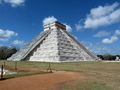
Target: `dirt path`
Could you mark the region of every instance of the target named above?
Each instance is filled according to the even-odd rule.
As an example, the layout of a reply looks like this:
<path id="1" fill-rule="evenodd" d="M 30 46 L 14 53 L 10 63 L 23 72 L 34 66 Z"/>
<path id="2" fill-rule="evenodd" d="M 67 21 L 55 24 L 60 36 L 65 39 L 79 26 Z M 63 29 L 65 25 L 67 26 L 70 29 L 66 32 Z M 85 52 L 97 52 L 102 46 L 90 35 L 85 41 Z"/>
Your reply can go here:
<path id="1" fill-rule="evenodd" d="M 0 81 L 0 90 L 58 90 L 58 87 L 60 83 L 67 82 L 72 80 L 76 80 L 84 78 L 82 77 L 81 76 L 79 73 L 73 72 L 54 72 L 56 73 L 44 74 L 38 75 L 28 76 L 16 78 L 10 79 L 4 81 Z"/>

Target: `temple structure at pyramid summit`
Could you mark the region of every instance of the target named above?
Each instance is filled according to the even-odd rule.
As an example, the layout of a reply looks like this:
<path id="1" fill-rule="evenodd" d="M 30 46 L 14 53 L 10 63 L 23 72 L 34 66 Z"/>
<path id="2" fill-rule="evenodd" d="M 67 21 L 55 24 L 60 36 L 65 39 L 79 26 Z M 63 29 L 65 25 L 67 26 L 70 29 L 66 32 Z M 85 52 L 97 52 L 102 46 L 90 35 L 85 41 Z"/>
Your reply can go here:
<path id="1" fill-rule="evenodd" d="M 80 43 L 66 30 L 66 26 L 62 24 L 57 21 L 55 22 L 54 22 L 44 25 L 44 31 L 39 34 L 30 44 L 25 47 L 21 49 L 16 53 L 11 56 L 8 60 L 18 61 L 23 60 L 33 61 L 48 62 L 67 62 L 84 61 L 92 61 L 97 59 L 97 57 L 96 55 L 92 53 L 87 49 Z"/>

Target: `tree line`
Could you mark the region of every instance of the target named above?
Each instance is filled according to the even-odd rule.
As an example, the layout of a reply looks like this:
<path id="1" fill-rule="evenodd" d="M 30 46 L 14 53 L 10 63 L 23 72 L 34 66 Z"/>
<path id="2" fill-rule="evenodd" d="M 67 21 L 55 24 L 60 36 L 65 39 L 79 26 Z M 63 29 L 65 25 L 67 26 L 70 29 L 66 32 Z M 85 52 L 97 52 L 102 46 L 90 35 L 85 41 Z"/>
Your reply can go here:
<path id="1" fill-rule="evenodd" d="M 113 55 L 109 54 L 106 54 L 102 55 L 96 55 L 102 60 L 111 60 L 109 61 L 113 60 L 117 60 L 117 58 L 120 59 L 120 55 Z"/>
<path id="2" fill-rule="evenodd" d="M 12 47 L 2 46 L 0 48 L 0 60 L 7 60 L 7 58 L 8 58 L 13 54 L 17 52 L 17 48 L 16 47 Z"/>

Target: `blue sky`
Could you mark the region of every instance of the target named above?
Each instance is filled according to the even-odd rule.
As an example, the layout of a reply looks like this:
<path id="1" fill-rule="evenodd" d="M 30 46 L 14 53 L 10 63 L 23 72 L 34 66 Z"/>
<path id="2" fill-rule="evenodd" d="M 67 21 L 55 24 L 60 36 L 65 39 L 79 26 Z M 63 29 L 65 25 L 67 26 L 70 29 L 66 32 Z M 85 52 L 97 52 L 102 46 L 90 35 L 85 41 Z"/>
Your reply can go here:
<path id="1" fill-rule="evenodd" d="M 62 23 L 66 23 L 69 27 L 69 29 L 71 29 L 70 33 L 73 34 L 76 39 L 77 39 L 93 52 L 99 54 L 104 54 L 108 53 L 113 54 L 120 54 L 120 0 L 0 0 L 0 45 L 13 46 L 18 46 L 16 47 L 22 46 L 26 43 L 29 42 L 35 37 L 42 31 L 43 31 L 43 20 L 49 18 L 53 17 L 55 18 Z"/>

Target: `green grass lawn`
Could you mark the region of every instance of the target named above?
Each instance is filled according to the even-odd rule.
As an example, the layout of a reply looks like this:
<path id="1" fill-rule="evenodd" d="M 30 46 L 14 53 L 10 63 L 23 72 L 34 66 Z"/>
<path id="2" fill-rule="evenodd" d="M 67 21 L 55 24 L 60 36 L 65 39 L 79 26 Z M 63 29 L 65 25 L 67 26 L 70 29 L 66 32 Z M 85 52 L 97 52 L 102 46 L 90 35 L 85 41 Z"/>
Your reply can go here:
<path id="1" fill-rule="evenodd" d="M 71 83 L 65 82 L 67 83 L 62 84 L 60 88 L 62 88 L 59 90 L 120 90 L 120 63 L 118 62 L 80 62 L 76 63 L 51 63 L 51 68 L 54 70 L 63 71 L 67 71 L 78 72 L 82 75 L 86 77 L 86 79 L 74 81 L 71 81 Z M 42 71 L 46 71 L 49 65 L 48 63 L 33 62 L 23 61 L 21 62 L 17 62 L 17 68 L 19 73 L 21 73 L 20 76 L 23 74 L 24 75 L 38 74 Z M 15 66 L 15 62 L 12 62 L 8 61 L 4 64 L 6 64 L 6 68 L 10 68 L 8 69 L 14 70 Z M 0 65 L 2 65 L 4 62 L 5 61 L 0 61 Z M 27 73 L 29 74 L 26 74 Z"/>

